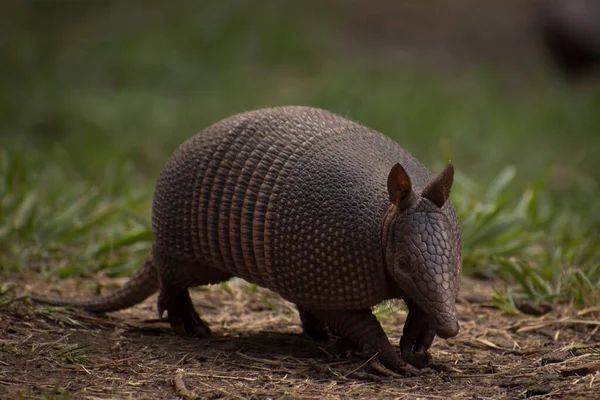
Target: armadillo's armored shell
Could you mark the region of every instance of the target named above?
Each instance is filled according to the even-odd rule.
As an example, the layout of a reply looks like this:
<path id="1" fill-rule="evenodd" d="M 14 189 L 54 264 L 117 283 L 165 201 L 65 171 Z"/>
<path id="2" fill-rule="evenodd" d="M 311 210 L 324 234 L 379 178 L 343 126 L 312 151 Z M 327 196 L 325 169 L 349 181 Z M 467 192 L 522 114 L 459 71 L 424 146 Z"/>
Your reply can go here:
<path id="1" fill-rule="evenodd" d="M 236 115 L 214 125 L 190 139 L 177 150 L 168 162 L 157 184 L 153 207 L 153 226 L 155 234 L 155 248 L 183 261 L 201 260 L 206 264 L 273 290 L 296 304 L 331 309 L 357 309 L 371 306 L 383 300 L 387 287 L 381 243 L 381 221 L 390 204 L 385 182 L 392 165 L 400 162 L 410 175 L 416 190 L 424 187 L 432 177 L 424 166 L 392 140 L 379 133 L 324 110 L 304 107 L 280 107 Z M 451 205 L 443 210 L 459 226 Z"/>

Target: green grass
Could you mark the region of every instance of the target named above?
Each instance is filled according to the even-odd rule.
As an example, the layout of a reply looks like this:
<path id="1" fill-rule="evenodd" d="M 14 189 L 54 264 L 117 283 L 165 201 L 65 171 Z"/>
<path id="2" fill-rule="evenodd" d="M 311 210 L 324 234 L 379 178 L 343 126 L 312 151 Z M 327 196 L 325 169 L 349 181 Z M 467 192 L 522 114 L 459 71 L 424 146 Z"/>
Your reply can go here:
<path id="1" fill-rule="evenodd" d="M 0 274 L 37 272 L 61 276 L 88 274 L 103 269 L 113 275 L 130 274 L 147 254 L 151 241 L 150 208 L 153 183 L 171 151 L 186 138 L 219 119 L 243 110 L 283 104 L 303 104 L 328 108 L 390 135 L 436 172 L 451 158 L 458 171 L 452 198 L 459 211 L 465 235 L 464 273 L 482 277 L 500 277 L 517 289 L 497 288 L 497 304 L 510 304 L 512 297 L 566 303 L 582 307 L 599 303 L 600 279 L 600 211 L 597 161 L 600 156 L 600 99 L 594 91 L 571 87 L 544 71 L 517 85 L 490 67 L 475 68 L 458 76 L 406 62 L 373 60 L 341 51 L 343 13 L 331 6 L 314 18 L 314 4 L 305 7 L 270 4 L 258 7 L 240 0 L 233 9 L 222 3 L 182 3 L 177 8 L 156 3 L 116 2 L 72 3 L 67 9 L 48 3 L 14 2 L 0 18 L 0 44 L 9 45 L 0 79 L 0 242 Z"/>
<path id="2" fill-rule="evenodd" d="M 43 164 L 34 156 L 17 151 L 9 152 L 5 150 L 0 153 L 0 192 L 4 194 L 0 200 L 0 269 L 6 273 L 31 269 L 64 276 L 107 269 L 113 273 L 132 270 L 139 264 L 140 258 L 146 255 L 152 235 L 149 219 L 150 188 L 132 188 L 126 186 L 127 168 L 108 168 L 100 181 L 89 181 L 72 175 L 69 169 L 54 162 L 54 158 L 61 159 L 59 154 L 46 153 Z"/>
<path id="3" fill-rule="evenodd" d="M 578 307 L 600 304 L 600 234 L 597 229 L 600 222 L 600 209 L 594 202 L 588 200 L 600 195 L 600 189 L 595 184 L 557 195 L 549 191 L 547 182 L 542 181 L 524 189 L 520 197 L 506 194 L 515 170 L 507 167 L 485 191 L 479 187 L 465 191 L 461 185 L 455 199 L 462 223 L 465 243 L 464 269 L 466 273 L 482 276 L 498 276 L 510 283 L 516 283 L 520 288 L 516 293 L 507 288 L 503 292 L 496 291 L 496 303 L 514 307 L 513 295 L 535 302 L 568 303 Z"/>

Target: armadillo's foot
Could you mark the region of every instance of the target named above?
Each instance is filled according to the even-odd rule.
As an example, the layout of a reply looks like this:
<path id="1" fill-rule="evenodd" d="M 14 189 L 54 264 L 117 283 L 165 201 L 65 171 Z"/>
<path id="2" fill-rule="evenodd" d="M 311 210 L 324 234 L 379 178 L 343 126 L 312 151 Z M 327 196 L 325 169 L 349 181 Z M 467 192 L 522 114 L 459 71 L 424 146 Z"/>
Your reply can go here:
<path id="1" fill-rule="evenodd" d="M 318 341 L 329 341 L 331 337 L 327 326 L 314 315 L 311 311 L 298 306 L 299 315 L 302 323 L 302 327 L 305 334 L 311 338 Z"/>
<path id="2" fill-rule="evenodd" d="M 356 347 L 361 349 L 366 357 L 373 357 L 377 356 L 381 363 L 388 368 L 403 375 L 416 375 L 416 370 L 402 360 L 393 348 L 381 326 L 369 308 L 364 310 L 346 311 L 326 311 L 312 310 L 313 314 L 326 325 L 330 327 L 344 340 Z"/>
<path id="3" fill-rule="evenodd" d="M 206 337 L 210 336 L 211 332 L 206 322 L 204 322 L 196 311 L 193 305 L 187 289 L 181 290 L 166 290 L 163 286 L 160 293 L 158 303 L 158 307 L 159 319 L 167 310 L 167 317 L 170 324 L 173 329 L 182 334 L 186 334 L 201 337 Z"/>
<path id="4" fill-rule="evenodd" d="M 400 341 L 400 347 L 403 360 L 419 369 L 428 367 L 431 359 L 428 350 L 431 346 L 435 337 L 435 331 L 429 327 L 425 313 L 413 303 L 407 300 L 409 307 L 409 313 L 403 329 L 403 335 Z"/>

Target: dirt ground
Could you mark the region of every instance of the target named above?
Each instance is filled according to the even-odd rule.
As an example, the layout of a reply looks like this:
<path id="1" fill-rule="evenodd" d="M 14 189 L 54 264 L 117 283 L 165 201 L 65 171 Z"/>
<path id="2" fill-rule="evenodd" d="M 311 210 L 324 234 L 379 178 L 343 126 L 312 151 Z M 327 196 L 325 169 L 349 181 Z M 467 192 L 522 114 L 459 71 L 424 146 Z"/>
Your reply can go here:
<path id="1" fill-rule="evenodd" d="M 15 279 L 16 287 L 0 296 L 0 398 L 145 399 L 327 399 L 350 398 L 407 399 L 475 398 L 480 399 L 513 398 L 595 398 L 600 388 L 600 308 L 576 311 L 568 308 L 553 310 L 543 316 L 505 316 L 491 305 L 491 284 L 468 279 L 464 281 L 459 304 L 461 331 L 458 337 L 445 341 L 437 339 L 432 349 L 433 367 L 414 377 L 389 376 L 372 368 L 366 359 L 353 354 L 339 354 L 335 343 L 320 344 L 303 336 L 293 307 L 269 291 L 253 288 L 242 282 L 193 291 L 192 296 L 199 312 L 210 324 L 215 336 L 209 339 L 182 337 L 170 330 L 167 323 L 157 320 L 154 296 L 134 308 L 104 316 L 96 316 L 79 311 L 31 304 L 22 296 L 31 291 L 72 296 L 85 296 L 108 291 L 124 282 L 100 277 L 94 280 L 73 279 L 54 282 Z M 384 326 L 392 342 L 397 345 L 406 315 L 404 311 L 391 312 L 389 304 L 381 313 Z"/>

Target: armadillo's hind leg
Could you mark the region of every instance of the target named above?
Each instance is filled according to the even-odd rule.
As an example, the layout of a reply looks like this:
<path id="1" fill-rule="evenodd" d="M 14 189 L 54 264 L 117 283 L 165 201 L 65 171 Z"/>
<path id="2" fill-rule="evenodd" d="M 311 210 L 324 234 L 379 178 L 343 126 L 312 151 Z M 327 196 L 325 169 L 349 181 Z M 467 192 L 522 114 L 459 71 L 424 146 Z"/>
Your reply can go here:
<path id="1" fill-rule="evenodd" d="M 328 330 L 324 323 L 317 318 L 310 310 L 297 306 L 299 314 L 302 324 L 303 332 L 309 337 L 318 341 L 328 341 L 330 337 Z"/>
<path id="2" fill-rule="evenodd" d="M 190 287 L 217 283 L 225 281 L 231 278 L 231 274 L 214 268 L 204 263 L 179 261 L 154 250 L 154 259 L 159 272 L 161 286 L 158 302 L 159 318 L 166 312 L 169 323 L 176 331 L 201 337 L 206 337 L 210 335 L 210 330 L 207 323 L 203 321 L 195 309 L 190 297 L 188 289 Z"/>
<path id="3" fill-rule="evenodd" d="M 172 328 L 182 334 L 189 334 L 200 337 L 206 337 L 210 336 L 210 329 L 206 322 L 202 320 L 193 305 L 187 288 L 183 289 L 174 287 L 167 284 L 162 284 L 158 302 L 158 309 L 159 317 L 162 317 L 165 311 L 167 311 L 167 318 Z"/>
<path id="4" fill-rule="evenodd" d="M 404 373 L 413 374 L 414 370 L 401 359 L 391 344 L 377 319 L 369 309 L 364 310 L 346 311 L 333 311 L 313 310 L 312 313 L 320 320 L 335 331 L 343 339 L 366 352 L 368 356 L 374 356 L 376 353 L 382 364 L 395 371 Z"/>

